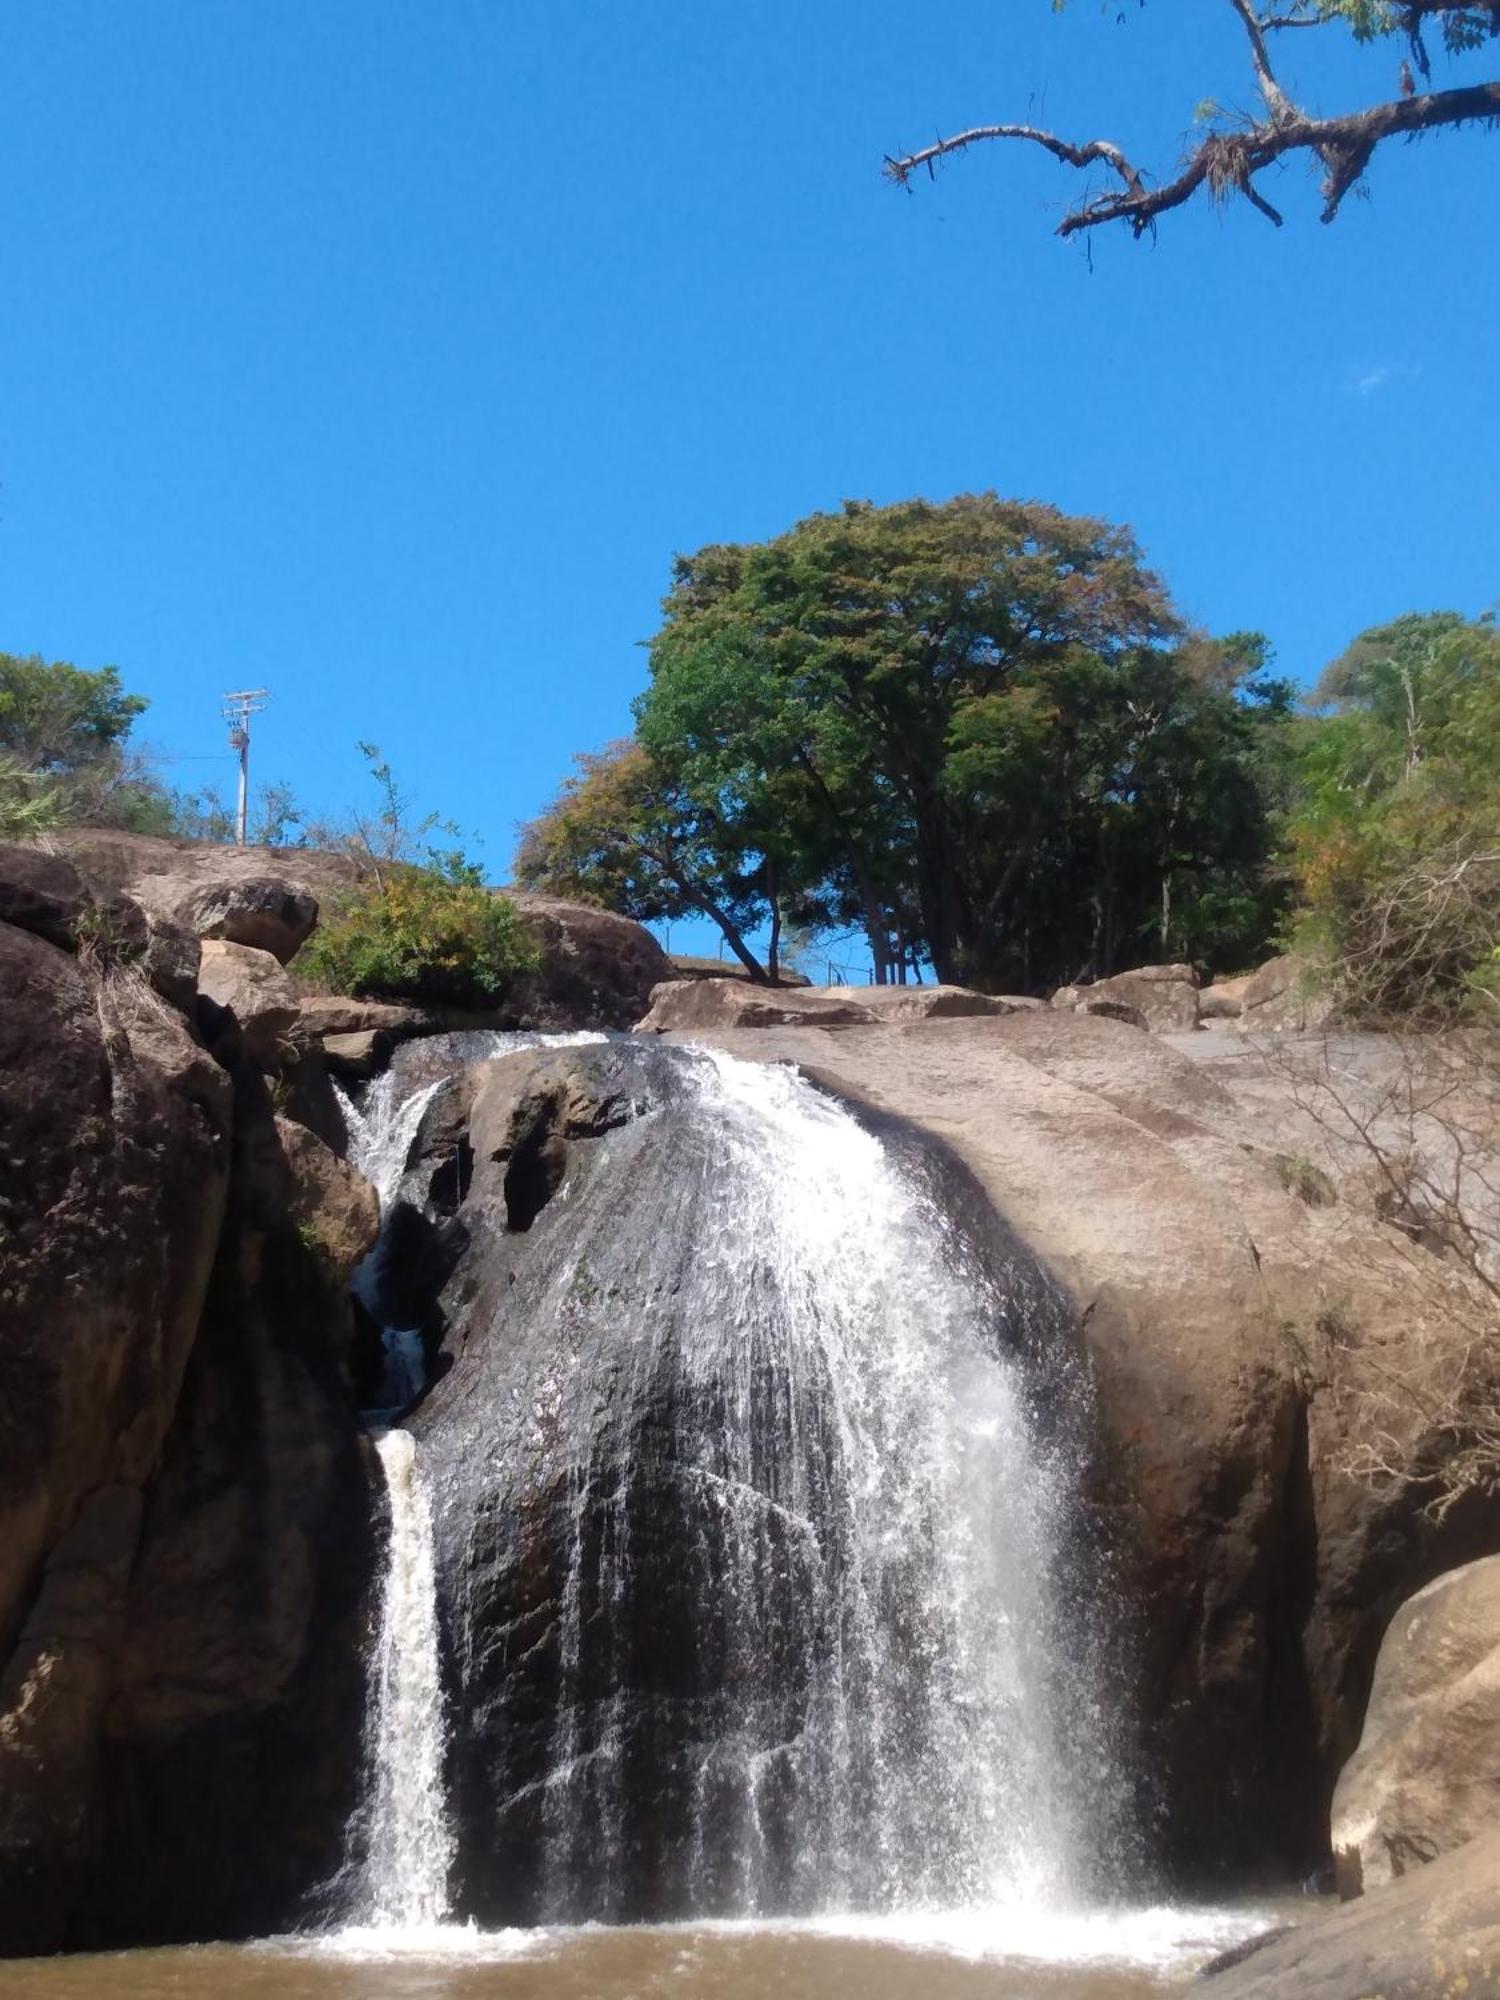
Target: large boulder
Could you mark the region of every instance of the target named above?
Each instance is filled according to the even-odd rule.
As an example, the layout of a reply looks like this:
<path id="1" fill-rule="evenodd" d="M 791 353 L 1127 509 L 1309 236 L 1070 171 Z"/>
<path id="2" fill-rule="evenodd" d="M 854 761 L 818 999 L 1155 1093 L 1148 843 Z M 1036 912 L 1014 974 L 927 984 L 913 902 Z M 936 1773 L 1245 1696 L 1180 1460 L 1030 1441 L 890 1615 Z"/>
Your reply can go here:
<path id="1" fill-rule="evenodd" d="M 1311 1915 L 1289 1928 L 1280 1928 L 1257 1947 L 1233 1953 L 1220 1970 L 1210 1969 L 1194 1989 L 1205 2000 L 1422 2000 L 1500 2000 L 1500 1833 L 1493 1832 L 1389 1887 L 1325 1916 Z"/>
<path id="2" fill-rule="evenodd" d="M 215 1048 L 234 1080 L 237 1110 L 229 1204 L 204 1312 L 159 1470 L 149 1489 L 113 1681 L 99 1739 L 90 1849 L 64 1934 L 71 1946 L 101 1946 L 266 1935 L 315 1915 L 348 1858 L 347 1839 L 363 1787 L 366 1672 L 381 1513 L 380 1480 L 340 1363 L 349 1312 L 341 1278 L 371 1219 L 367 1191 L 272 1110 L 265 1081 L 226 1025 Z"/>
<path id="3" fill-rule="evenodd" d="M 199 983 L 203 995 L 235 1015 L 251 1052 L 265 1070 L 279 1069 L 287 1055 L 300 1015 L 298 998 L 278 960 L 268 951 L 215 939 L 203 944 Z"/>
<path id="4" fill-rule="evenodd" d="M 1236 977 L 1216 980 L 1199 992 L 1199 1023 L 1239 1019 L 1243 1012 L 1245 995 L 1256 975 L 1248 973 Z"/>
<path id="5" fill-rule="evenodd" d="M 0 845 L 0 922 L 43 938 L 70 953 L 83 955 L 99 970 L 139 969 L 149 984 L 181 1012 L 191 1015 L 196 997 L 199 949 L 196 937 L 165 917 L 151 916 L 122 891 L 89 883 L 67 859 L 34 846 Z"/>
<path id="6" fill-rule="evenodd" d="M 537 972 L 519 979 L 505 1006 L 506 1025 L 553 1029 L 627 1029 L 649 1007 L 654 987 L 673 978 L 671 963 L 659 944 L 642 925 L 614 913 L 543 896 L 505 890 L 537 940 L 541 962 Z"/>
<path id="7" fill-rule="evenodd" d="M 1332 1836 L 1341 1889 L 1347 1896 L 1383 1884 L 1500 1825 L 1500 1555 L 1448 1572 L 1417 1593 L 1399 1610 L 1381 1645 L 1359 1748 L 1340 1776 L 1333 1802 Z"/>
<path id="8" fill-rule="evenodd" d="M 209 1050 L 147 984 L 139 958 L 107 950 L 70 875 L 32 873 L 30 915 L 76 948 L 0 921 L 0 1530 L 0 1954 L 172 1937 L 209 1938 L 286 1927 L 302 1910 L 308 1886 L 335 1873 L 359 1777 L 364 1634 L 373 1559 L 371 1480 L 339 1358 L 349 1312 L 341 1281 L 373 1224 L 368 1190 L 296 1125 L 279 1123 L 228 1014 Z"/>
<path id="9" fill-rule="evenodd" d="M 1109 1020 L 1042 1009 L 997 1019 L 741 1030 L 700 1026 L 681 1034 L 753 1060 L 794 1061 L 849 1096 L 894 1113 L 943 1139 L 976 1175 L 994 1207 L 1061 1278 L 1084 1313 L 1106 1446 L 1092 1494 L 1099 1532 L 1115 1550 L 1122 1655 L 1134 1692 L 1138 1769 L 1166 1857 L 1186 1872 L 1253 1866 L 1300 1875 L 1325 1861 L 1332 1782 L 1356 1743 L 1379 1637 L 1397 1605 L 1441 1569 L 1500 1548 L 1500 1522 L 1476 1501 L 1435 1522 L 1429 1507 L 1446 1442 L 1443 1421 L 1414 1398 L 1401 1414 L 1381 1413 L 1371 1394 L 1420 1334 L 1440 1356 L 1461 1357 L 1468 1323 L 1461 1277 L 1352 1198 L 1367 1162 L 1324 1152 L 1303 1076 L 1269 1066 L 1253 1041 L 1200 1034 L 1170 1042 Z M 1312 1206 L 1286 1162 L 1316 1155 L 1339 1199 Z M 1358 1462 L 1382 1438 L 1392 1458 L 1390 1477 L 1363 1477 Z"/>
<path id="10" fill-rule="evenodd" d="M 665 983 L 652 990 L 650 1010 L 635 1024 L 637 1032 L 648 1034 L 710 1029 L 783 1026 L 809 1020 L 825 1027 L 871 1022 L 875 1015 L 850 993 L 835 997 L 806 990 L 763 987 L 735 980 L 696 980 Z"/>
<path id="11" fill-rule="evenodd" d="M 1328 991 L 1319 985 L 1316 970 L 1307 960 L 1295 955 L 1285 955 L 1269 961 L 1245 981 L 1241 995 L 1240 1019 L 1243 1030 L 1250 1033 L 1290 1030 L 1303 1031 L 1323 1026 L 1332 1018 L 1334 1007 Z"/>
<path id="12" fill-rule="evenodd" d="M 289 961 L 317 923 L 321 903 L 355 887 L 359 872 L 345 856 L 314 851 L 198 842 L 86 828 L 65 830 L 52 837 L 52 844 L 100 888 L 127 893 L 153 917 L 174 923 L 204 939 L 218 939 L 269 952 L 283 963 Z"/>
<path id="13" fill-rule="evenodd" d="M 1142 1025 L 1156 1032 L 1179 1032 L 1195 1030 L 1199 1023 L 1198 977 L 1193 967 L 1185 964 L 1165 964 L 1139 968 L 1085 985 L 1061 987 L 1052 997 L 1052 1005 L 1060 1010 L 1103 1015 Z"/>

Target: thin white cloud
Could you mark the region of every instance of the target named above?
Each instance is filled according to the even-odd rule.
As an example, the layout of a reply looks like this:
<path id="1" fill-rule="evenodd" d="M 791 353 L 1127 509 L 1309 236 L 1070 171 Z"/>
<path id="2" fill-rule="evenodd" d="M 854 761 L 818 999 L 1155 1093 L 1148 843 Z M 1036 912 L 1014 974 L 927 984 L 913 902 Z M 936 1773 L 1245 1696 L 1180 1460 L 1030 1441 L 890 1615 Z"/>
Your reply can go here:
<path id="1" fill-rule="evenodd" d="M 1362 397 L 1367 397 L 1377 393 L 1391 382 L 1397 371 L 1389 365 L 1376 365 L 1356 375 L 1351 384 L 1352 392 Z"/>

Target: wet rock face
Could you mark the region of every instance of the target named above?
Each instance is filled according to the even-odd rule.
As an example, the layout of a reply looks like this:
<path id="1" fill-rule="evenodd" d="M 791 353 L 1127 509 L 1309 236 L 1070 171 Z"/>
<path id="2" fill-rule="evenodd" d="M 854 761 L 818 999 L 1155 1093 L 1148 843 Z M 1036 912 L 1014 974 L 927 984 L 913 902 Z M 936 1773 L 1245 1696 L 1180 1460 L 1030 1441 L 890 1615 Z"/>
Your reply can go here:
<path id="1" fill-rule="evenodd" d="M 943 1656 L 942 1609 L 916 1611 L 927 1582 L 903 1555 L 860 1611 L 841 1578 L 874 1574 L 863 1531 L 892 1499 L 863 1485 L 869 1461 L 850 1458 L 848 1385 L 830 1348 L 785 1345 L 791 1275 L 778 1262 L 773 1211 L 737 1207 L 737 1129 L 706 1106 L 689 1061 L 649 1047 L 618 1045 L 517 1056 L 470 1071 L 451 1086 L 469 1147 L 468 1182 L 454 1214 L 432 1163 L 451 1155 L 456 1116 L 439 1095 L 422 1130 L 414 1181 L 433 1175 L 428 1214 L 449 1249 L 432 1327 L 443 1339 L 439 1378 L 412 1421 L 432 1509 L 453 1729 L 447 1768 L 459 1843 L 456 1909 L 485 1923 L 574 1918 L 643 1919 L 756 1907 L 802 1909 L 846 1886 L 879 1902 L 884 1889 L 868 1828 L 879 1822 L 904 1877 L 942 1893 L 956 1819 L 972 1830 L 985 1816 L 955 1793 L 985 1761 L 953 1755 L 941 1733 L 964 1706 L 956 1689 L 938 1701 L 915 1629 Z M 1034 1340 L 1050 1349 L 1054 1382 L 1068 1375 L 1072 1321 L 1041 1274 L 995 1224 L 1009 1259 L 975 1339 L 986 1354 Z M 930 1783 L 911 1783 L 906 1758 L 931 1760 Z M 912 1626 L 893 1610 L 911 1591 Z"/>

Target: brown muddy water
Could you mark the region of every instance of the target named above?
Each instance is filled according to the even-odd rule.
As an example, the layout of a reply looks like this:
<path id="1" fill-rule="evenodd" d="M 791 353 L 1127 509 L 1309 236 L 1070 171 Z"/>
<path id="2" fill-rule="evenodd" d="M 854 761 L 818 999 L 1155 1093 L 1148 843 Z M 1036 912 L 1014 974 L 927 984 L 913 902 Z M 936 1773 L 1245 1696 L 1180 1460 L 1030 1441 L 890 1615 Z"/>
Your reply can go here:
<path id="1" fill-rule="evenodd" d="M 0 1962 L 0 2000 L 345 2000 L 844 2000 L 1152 2000 L 1183 1991 L 1205 1960 L 1286 1914 L 1262 1910 L 1232 1912 L 1143 1911 L 1107 1918 L 1054 1919 L 1017 1937 L 1003 1919 L 924 1936 L 920 1921 L 903 1925 L 906 1935 L 862 1935 L 807 1928 L 734 1925 L 481 1934 L 449 1929 L 428 1936 L 346 1933 L 332 1938 Z"/>

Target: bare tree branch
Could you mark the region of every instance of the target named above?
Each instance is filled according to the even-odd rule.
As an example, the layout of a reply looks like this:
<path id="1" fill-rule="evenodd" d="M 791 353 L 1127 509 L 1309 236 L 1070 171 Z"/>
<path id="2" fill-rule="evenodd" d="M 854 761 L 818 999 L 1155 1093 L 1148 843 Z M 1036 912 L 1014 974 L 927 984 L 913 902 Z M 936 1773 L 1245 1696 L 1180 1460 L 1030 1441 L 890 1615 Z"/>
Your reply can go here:
<path id="1" fill-rule="evenodd" d="M 1272 123 L 1279 126 L 1298 115 L 1296 108 L 1283 91 L 1274 75 L 1265 42 L 1263 29 L 1249 0 L 1229 0 L 1243 24 L 1251 46 L 1252 60 L 1261 94 L 1270 115 Z"/>
<path id="2" fill-rule="evenodd" d="M 1289 155 L 1307 152 L 1323 163 L 1323 222 L 1332 222 L 1349 191 L 1364 173 L 1377 146 L 1389 140 L 1470 123 L 1500 124 L 1500 80 L 1396 99 L 1359 112 L 1328 118 L 1309 117 L 1284 96 L 1267 63 L 1258 72 L 1270 115 L 1239 130 L 1218 130 L 1205 135 L 1173 178 L 1153 187 L 1116 143 L 1101 138 L 1077 145 L 1035 125 L 1002 123 L 972 127 L 907 154 L 885 159 L 885 174 L 904 188 L 923 167 L 931 177 L 938 162 L 982 142 L 1019 139 L 1042 147 L 1065 164 L 1080 170 L 1101 161 L 1123 182 L 1123 189 L 1090 197 L 1065 216 L 1057 231 L 1063 238 L 1115 221 L 1128 223 L 1137 238 L 1206 186 L 1216 200 L 1240 193 L 1278 225 L 1282 217 L 1253 185 L 1255 176 Z M 1305 24 L 1288 19 L 1257 21 L 1245 0 L 1230 0 L 1252 32 L 1252 45 L 1264 58 L 1264 28 Z"/>

